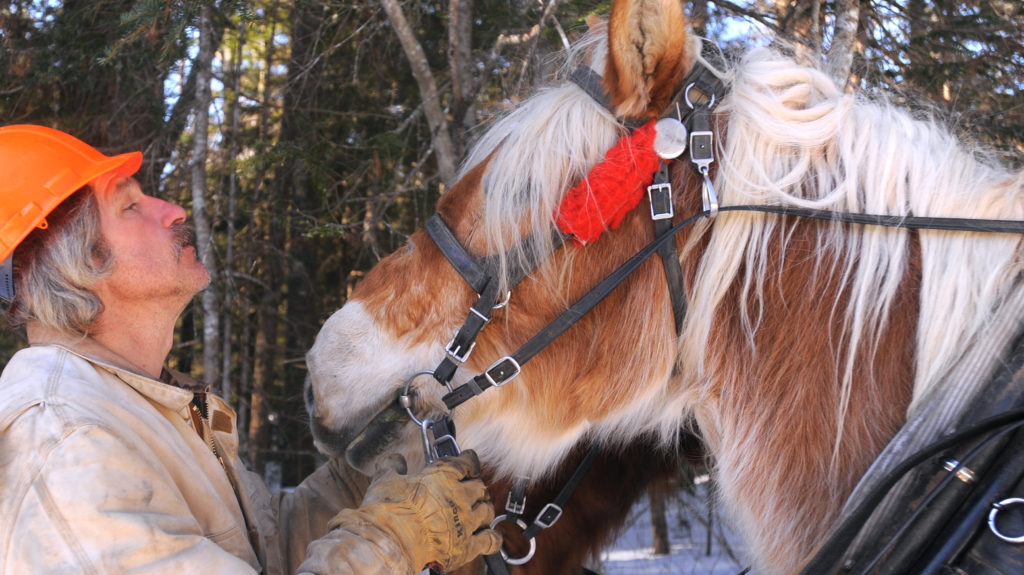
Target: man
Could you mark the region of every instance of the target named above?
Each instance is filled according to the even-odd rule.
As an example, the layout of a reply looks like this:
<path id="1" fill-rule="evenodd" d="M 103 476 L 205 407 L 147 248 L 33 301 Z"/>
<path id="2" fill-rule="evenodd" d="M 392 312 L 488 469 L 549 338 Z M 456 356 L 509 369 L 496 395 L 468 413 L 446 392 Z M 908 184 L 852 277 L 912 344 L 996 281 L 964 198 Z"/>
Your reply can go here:
<path id="1" fill-rule="evenodd" d="M 500 535 L 486 527 L 493 516 L 474 454 L 439 462 L 412 476 L 399 475 L 401 462 L 379 471 L 372 484 L 337 460 L 321 467 L 293 492 L 272 499 L 264 486 L 238 462 L 234 412 L 192 379 L 164 368 L 177 316 L 210 279 L 207 269 L 197 260 L 183 208 L 144 194 L 133 178 L 143 159 L 139 152 L 108 157 L 66 133 L 37 126 L 0 127 L 0 294 L 10 302 L 8 317 L 13 325 L 24 325 L 31 347 L 17 352 L 0 376 L 0 574 L 77 573 L 418 573 L 427 563 L 453 568 L 500 546 Z"/>

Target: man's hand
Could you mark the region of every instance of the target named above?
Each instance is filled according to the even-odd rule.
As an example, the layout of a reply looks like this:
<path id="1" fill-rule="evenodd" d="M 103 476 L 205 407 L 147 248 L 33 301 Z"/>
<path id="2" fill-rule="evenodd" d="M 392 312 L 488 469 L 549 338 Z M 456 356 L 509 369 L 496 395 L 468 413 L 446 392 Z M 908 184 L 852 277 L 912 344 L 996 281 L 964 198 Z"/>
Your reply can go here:
<path id="1" fill-rule="evenodd" d="M 474 452 L 466 451 L 457 457 L 443 459 L 433 463 L 417 474 L 404 476 L 405 464 L 401 458 L 389 460 L 378 469 L 358 512 L 364 519 L 374 523 L 391 534 L 417 571 L 429 563 L 437 563 L 446 569 L 455 569 L 480 555 L 497 552 L 501 544 L 501 535 L 488 527 L 495 513 L 484 484 L 479 480 L 480 464 Z M 342 522 L 344 513 L 332 520 L 331 528 Z"/>

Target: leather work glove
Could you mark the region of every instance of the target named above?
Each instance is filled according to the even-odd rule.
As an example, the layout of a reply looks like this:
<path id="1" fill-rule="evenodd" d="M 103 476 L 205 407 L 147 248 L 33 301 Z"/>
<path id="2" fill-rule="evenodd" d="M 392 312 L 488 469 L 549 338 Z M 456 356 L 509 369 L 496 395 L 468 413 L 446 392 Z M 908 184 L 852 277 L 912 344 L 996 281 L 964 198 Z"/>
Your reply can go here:
<path id="1" fill-rule="evenodd" d="M 480 555 L 496 553 L 502 542 L 501 535 L 488 527 L 495 513 L 484 484 L 479 480 L 480 464 L 475 452 L 468 450 L 457 457 L 442 459 L 431 464 L 417 474 L 403 475 L 406 466 L 403 458 L 397 456 L 378 467 L 360 508 L 342 511 L 328 525 L 329 530 L 350 522 L 371 523 L 388 533 L 401 550 L 416 573 L 427 565 L 435 563 L 444 569 L 455 569 Z"/>

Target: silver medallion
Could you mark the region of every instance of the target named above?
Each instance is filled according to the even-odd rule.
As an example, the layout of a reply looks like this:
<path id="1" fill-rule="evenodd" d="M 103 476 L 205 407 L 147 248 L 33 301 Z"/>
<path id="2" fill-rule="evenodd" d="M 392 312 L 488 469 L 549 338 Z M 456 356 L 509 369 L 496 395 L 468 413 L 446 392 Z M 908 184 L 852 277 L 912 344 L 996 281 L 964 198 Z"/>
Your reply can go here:
<path id="1" fill-rule="evenodd" d="M 687 146 L 687 129 L 680 121 L 674 118 L 669 117 L 658 120 L 655 126 L 656 132 L 656 136 L 653 145 L 654 150 L 657 155 L 664 160 L 670 160 L 676 158 L 684 152 Z"/>

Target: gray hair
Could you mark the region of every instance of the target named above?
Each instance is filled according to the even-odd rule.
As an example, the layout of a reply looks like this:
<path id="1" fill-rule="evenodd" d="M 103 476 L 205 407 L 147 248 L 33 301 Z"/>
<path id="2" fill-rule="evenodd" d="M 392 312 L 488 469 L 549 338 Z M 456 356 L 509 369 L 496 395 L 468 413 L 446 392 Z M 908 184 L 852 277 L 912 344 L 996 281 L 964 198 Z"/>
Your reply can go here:
<path id="1" fill-rule="evenodd" d="M 36 322 L 66 334 L 85 336 L 103 309 L 103 302 L 92 289 L 96 282 L 109 274 L 113 266 L 112 254 L 101 232 L 97 199 L 91 187 L 87 186 L 73 194 L 54 209 L 47 217 L 47 227 L 34 229 L 14 251 L 14 272 L 17 290 L 7 315 L 8 325 L 15 327 L 30 322 Z"/>

